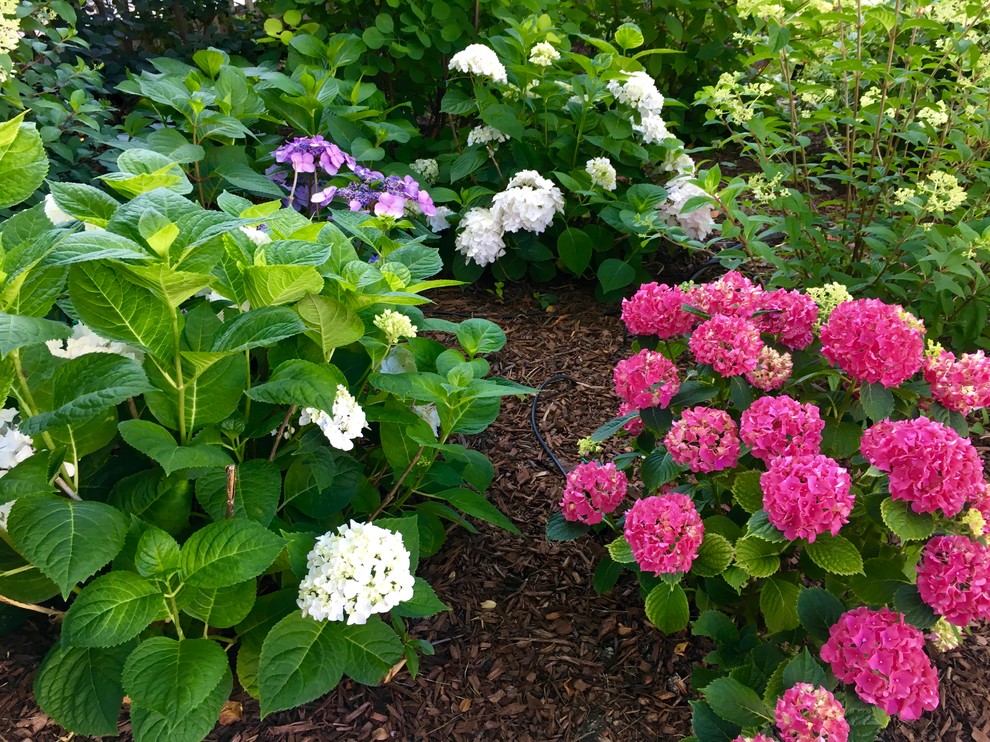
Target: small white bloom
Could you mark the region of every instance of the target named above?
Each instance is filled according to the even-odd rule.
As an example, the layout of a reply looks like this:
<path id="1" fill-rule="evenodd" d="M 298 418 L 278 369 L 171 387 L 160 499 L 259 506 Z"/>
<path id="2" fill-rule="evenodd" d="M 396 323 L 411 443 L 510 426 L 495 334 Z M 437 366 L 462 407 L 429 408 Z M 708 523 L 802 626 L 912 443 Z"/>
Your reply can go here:
<path id="1" fill-rule="evenodd" d="M 256 247 L 261 247 L 273 241 L 268 234 L 259 228 L 247 226 L 241 226 L 240 231 L 247 236 Z"/>
<path id="2" fill-rule="evenodd" d="M 437 161 L 433 159 L 424 158 L 415 160 L 410 166 L 412 170 L 421 176 L 426 183 L 431 184 L 435 183 L 439 176 L 439 167 Z"/>
<path id="3" fill-rule="evenodd" d="M 665 121 L 658 115 L 651 114 L 647 115 L 643 115 L 640 124 L 633 124 L 632 129 L 642 134 L 642 140 L 645 144 L 658 143 L 674 136 L 668 131 Z"/>
<path id="4" fill-rule="evenodd" d="M 54 197 L 50 194 L 46 194 L 44 201 L 44 213 L 54 226 L 61 226 L 74 221 L 74 218 L 62 210 L 56 203 Z"/>
<path id="5" fill-rule="evenodd" d="M 554 46 L 547 42 L 540 42 L 533 46 L 530 54 L 529 61 L 537 66 L 546 67 L 552 66 L 553 62 L 560 58 L 560 54 Z"/>
<path id="6" fill-rule="evenodd" d="M 472 146 L 476 144 L 487 144 L 494 143 L 496 144 L 508 141 L 509 136 L 490 126 L 482 125 L 476 127 L 469 132 L 467 140 L 467 145 Z"/>
<path id="7" fill-rule="evenodd" d="M 107 340 L 98 335 L 82 322 L 74 326 L 72 337 L 65 340 L 52 340 L 46 341 L 46 345 L 53 356 L 70 359 L 91 353 L 111 353 L 130 358 L 140 363 L 144 356 L 143 351 L 121 342 Z"/>
<path id="8" fill-rule="evenodd" d="M 611 191 L 616 189 L 616 171 L 609 158 L 605 157 L 599 157 L 590 159 L 586 162 L 586 172 L 591 176 L 592 184 L 605 190 Z"/>
<path id="9" fill-rule="evenodd" d="M 564 199 L 561 191 L 553 182 L 540 176 L 538 172 L 531 170 L 519 171 L 509 182 L 507 189 L 494 197 L 491 211 L 504 232 L 514 232 L 522 230 L 541 234 L 552 222 L 557 213 L 562 213 L 564 208 Z"/>
<path id="10" fill-rule="evenodd" d="M 917 118 L 928 124 L 933 128 L 937 129 L 945 125 L 949 119 L 949 115 L 946 103 L 943 101 L 938 101 L 934 107 L 928 107 L 920 109 L 917 114 Z"/>
<path id="11" fill-rule="evenodd" d="M 668 196 L 666 200 L 658 205 L 657 209 L 664 218 L 667 224 L 671 226 L 680 226 L 690 239 L 703 240 L 714 230 L 715 224 L 712 214 L 712 204 L 705 204 L 689 213 L 682 213 L 687 201 L 697 196 L 707 195 L 705 191 L 692 183 L 685 177 L 680 177 L 668 182 L 665 187 L 668 192 Z"/>
<path id="12" fill-rule="evenodd" d="M 336 397 L 333 404 L 332 415 L 328 415 L 325 411 L 312 408 L 304 408 L 300 416 L 300 426 L 312 423 L 317 425 L 334 448 L 346 451 L 354 449 L 353 440 L 361 437 L 361 431 L 368 426 L 364 411 L 356 400 L 343 385 L 338 385 Z"/>
<path id="13" fill-rule="evenodd" d="M 6 531 L 8 519 L 15 500 L 11 500 L 0 505 L 0 530 Z"/>
<path id="14" fill-rule="evenodd" d="M 490 209 L 476 207 L 469 210 L 462 219 L 460 224 L 461 230 L 455 241 L 456 250 L 466 257 L 465 262 L 472 261 L 483 266 L 494 262 L 505 254 L 504 231 L 500 222 Z"/>
<path id="15" fill-rule="evenodd" d="M 440 420 L 439 415 L 435 404 L 431 403 L 423 405 L 414 405 L 410 407 L 412 411 L 429 425 L 435 437 L 439 436 Z"/>
<path id="16" fill-rule="evenodd" d="M 620 102 L 639 111 L 642 116 L 659 115 L 664 103 L 664 97 L 657 89 L 653 78 L 645 72 L 639 71 L 628 74 L 624 82 L 613 80 L 607 84 L 608 91 Z"/>
<path id="17" fill-rule="evenodd" d="M 376 316 L 372 323 L 383 332 L 389 345 L 393 345 L 401 338 L 405 337 L 412 338 L 416 337 L 416 329 L 409 318 L 405 315 L 390 309 L 385 309 L 382 313 Z"/>
<path id="18" fill-rule="evenodd" d="M 690 156 L 684 153 L 678 154 L 678 150 L 672 149 L 668 151 L 661 169 L 666 172 L 675 172 L 679 175 L 693 175 L 695 171 L 695 162 Z"/>
<path id="19" fill-rule="evenodd" d="M 455 213 L 446 206 L 436 206 L 436 210 L 434 214 L 426 217 L 427 224 L 434 233 L 439 233 L 449 228 L 451 225 L 447 218 Z"/>
<path id="20" fill-rule="evenodd" d="M 14 419 L 18 414 L 17 408 L 5 408 L 0 411 L 0 478 L 9 470 L 34 454 L 33 442 L 31 438 L 22 434 L 14 423 Z"/>
<path id="21" fill-rule="evenodd" d="M 469 74 L 474 74 L 487 77 L 498 83 L 507 83 L 506 69 L 492 49 L 482 44 L 472 44 L 452 57 L 447 68 Z"/>
<path id="22" fill-rule="evenodd" d="M 348 625 L 364 625 L 373 614 L 386 612 L 413 598 L 415 579 L 411 572 L 411 557 L 403 542 L 401 535 L 370 523 L 361 523 L 353 521 L 319 537 L 307 558 L 308 573 L 300 584 L 297 603 L 304 615 L 319 621 L 342 621 L 346 617 Z"/>

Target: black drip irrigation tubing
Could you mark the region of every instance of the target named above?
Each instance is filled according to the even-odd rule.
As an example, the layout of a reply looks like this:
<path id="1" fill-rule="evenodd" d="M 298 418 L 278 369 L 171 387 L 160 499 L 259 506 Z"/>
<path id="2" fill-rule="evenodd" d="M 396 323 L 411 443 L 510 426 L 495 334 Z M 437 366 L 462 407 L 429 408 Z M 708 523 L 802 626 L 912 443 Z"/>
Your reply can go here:
<path id="1" fill-rule="evenodd" d="M 553 452 L 540 432 L 537 420 L 537 412 L 540 395 L 548 385 L 556 382 L 565 380 L 575 384 L 579 383 L 574 378 L 566 374 L 556 374 L 543 382 L 534 396 L 531 408 L 531 412 L 530 419 L 533 432 L 538 442 L 545 453 L 549 456 L 560 472 L 562 476 L 566 477 L 567 473 L 566 469 Z"/>

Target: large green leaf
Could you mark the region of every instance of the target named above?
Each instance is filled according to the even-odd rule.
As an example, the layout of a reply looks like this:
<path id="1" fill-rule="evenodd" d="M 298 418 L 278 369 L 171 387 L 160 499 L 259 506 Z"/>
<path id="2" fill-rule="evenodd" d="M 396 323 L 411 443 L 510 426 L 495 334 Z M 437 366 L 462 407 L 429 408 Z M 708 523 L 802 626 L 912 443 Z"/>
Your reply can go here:
<path id="1" fill-rule="evenodd" d="M 7 574 L 0 577 L 0 594 L 17 601 L 32 603 L 38 603 L 49 599 L 59 593 L 58 587 L 35 567 L 29 565 L 21 555 L 5 540 L 0 537 L 0 575 Z M 17 570 L 31 566 L 23 571 Z"/>
<path id="2" fill-rule="evenodd" d="M 841 536 L 832 536 L 826 532 L 818 535 L 815 541 L 807 545 L 806 550 L 810 558 L 820 567 L 833 574 L 848 576 L 863 573 L 863 559 L 856 547 L 852 542 Z"/>
<path id="3" fill-rule="evenodd" d="M 146 524 L 146 529 L 139 538 L 134 558 L 135 567 L 140 575 L 147 578 L 162 578 L 179 569 L 180 563 L 180 547 L 173 537 L 165 531 L 153 525 Z"/>
<path id="4" fill-rule="evenodd" d="M 151 291 L 159 298 L 175 309 L 179 307 L 183 302 L 211 284 L 213 277 L 205 274 L 177 270 L 161 263 L 148 265 L 121 265 L 120 269 L 127 275 L 132 282 Z"/>
<path id="5" fill-rule="evenodd" d="M 273 345 L 282 340 L 305 331 L 306 327 L 297 313 L 285 307 L 265 307 L 243 313 L 230 322 L 224 324 L 214 343 L 213 350 L 219 352 L 233 352 Z"/>
<path id="6" fill-rule="evenodd" d="M 495 506 L 482 495 L 466 488 L 452 488 L 432 496 L 445 500 L 452 505 L 467 514 L 496 525 L 514 534 L 520 535 L 518 528 Z"/>
<path id="7" fill-rule="evenodd" d="M 315 341 L 321 348 L 326 358 L 333 349 L 348 345 L 359 340 L 364 336 L 365 327 L 360 317 L 344 305 L 333 298 L 311 294 L 302 298 L 296 306 L 296 310 L 307 326 L 306 335 Z"/>
<path id="8" fill-rule="evenodd" d="M 33 123 L 23 123 L 24 112 L 15 118 L 0 125 L 0 208 L 7 208 L 22 202 L 31 196 L 41 185 L 48 171 L 49 165 L 40 134 Z"/>
<path id="9" fill-rule="evenodd" d="M 123 545 L 129 522 L 121 511 L 103 503 L 87 501 L 73 501 L 53 495 L 34 495 L 17 498 L 8 519 L 8 532 L 16 548 L 58 586 L 63 598 L 67 598 L 74 586 L 92 575 L 116 556 Z"/>
<path id="10" fill-rule="evenodd" d="M 470 357 L 480 354 L 494 353 L 504 347 L 506 340 L 505 333 L 493 322 L 480 318 L 472 318 L 462 322 L 457 326 L 456 334 L 458 342 Z"/>
<path id="11" fill-rule="evenodd" d="M 347 652 L 344 672 L 355 681 L 367 685 L 378 685 L 389 670 L 402 658 L 404 653 L 402 641 L 392 628 L 373 616 L 368 622 L 362 625 L 345 625 L 340 628 L 347 647 Z"/>
<path id="12" fill-rule="evenodd" d="M 257 582 L 253 578 L 244 582 L 221 588 L 201 588 L 184 586 L 178 597 L 180 609 L 185 613 L 204 622 L 208 626 L 216 628 L 229 628 L 243 621 L 251 611 L 257 595 Z"/>
<path id="13" fill-rule="evenodd" d="M 247 368 L 244 357 L 225 353 L 181 351 L 184 390 L 184 408 L 187 431 L 193 431 L 205 425 L 223 421 L 235 410 L 242 397 L 247 376 Z M 146 393 L 144 398 L 155 417 L 165 426 L 173 429 L 178 428 L 178 398 L 174 386 L 152 365 L 148 370 L 150 379 L 159 389 Z"/>
<path id="14" fill-rule="evenodd" d="M 53 181 L 48 184 L 53 198 L 60 209 L 74 218 L 104 227 L 111 218 L 119 205 L 117 201 L 103 191 L 90 185 L 75 183 L 61 183 Z"/>
<path id="15" fill-rule="evenodd" d="M 780 546 L 755 536 L 747 536 L 736 541 L 736 564 L 753 577 L 767 577 L 775 573 L 780 567 L 780 561 L 779 554 L 781 550 Z"/>
<path id="16" fill-rule="evenodd" d="M 687 597 L 682 587 L 678 584 L 672 585 L 662 581 L 652 589 L 645 599 L 645 610 L 648 620 L 652 623 L 661 631 L 668 634 L 680 631 L 687 627 L 690 617 L 690 611 Z"/>
<path id="17" fill-rule="evenodd" d="M 143 249 L 141 245 L 126 237 L 105 231 L 101 232 L 83 231 L 68 235 L 58 243 L 43 261 L 43 265 L 66 265 L 101 260 L 135 260 L 142 261 L 149 260 L 152 256 L 149 252 Z"/>
<path id="18" fill-rule="evenodd" d="M 891 531 L 903 541 L 916 541 L 925 540 L 933 534 L 935 529 L 935 521 L 931 515 L 915 513 L 906 502 L 899 500 L 894 500 L 888 497 L 881 504 L 881 513 L 883 521 Z"/>
<path id="19" fill-rule="evenodd" d="M 431 585 L 421 578 L 415 577 L 414 596 L 391 610 L 392 615 L 417 618 L 431 616 L 444 611 L 450 608 L 439 599 Z"/>
<path id="20" fill-rule="evenodd" d="M 317 294 L 323 289 L 324 279 L 314 266 L 276 265 L 249 266 L 244 269 L 243 273 L 247 295 L 252 306 L 257 308 L 282 305 L 297 301 L 308 295 Z"/>
<path id="21" fill-rule="evenodd" d="M 229 668 L 225 668 L 222 678 L 201 703 L 183 713 L 179 718 L 174 720 L 136 703 L 131 706 L 131 720 L 134 738 L 138 742 L 199 742 L 205 738 L 216 725 L 224 703 L 230 696 L 233 684 L 232 674 Z"/>
<path id="22" fill-rule="evenodd" d="M 741 471 L 735 477 L 731 488 L 734 500 L 745 510 L 750 514 L 755 513 L 763 508 L 763 494 L 760 482 L 761 473 L 757 471 Z"/>
<path id="23" fill-rule="evenodd" d="M 869 418 L 875 422 L 888 418 L 894 410 L 895 402 L 892 392 L 885 386 L 879 383 L 864 383 L 860 388 L 859 393 L 861 406 Z"/>
<path id="24" fill-rule="evenodd" d="M 291 708 L 313 700 L 332 690 L 341 680 L 348 657 L 348 645 L 344 637 L 343 624 L 338 622 L 316 621 L 303 615 L 297 611 L 285 617 L 270 630 L 262 646 L 258 673 L 262 717 L 279 710 Z"/>
<path id="25" fill-rule="evenodd" d="M 780 577 L 771 577 L 764 582 L 760 595 L 760 608 L 769 630 L 773 633 L 789 630 L 797 627 L 799 623 L 797 608 L 797 603 L 801 587 Z"/>
<path id="26" fill-rule="evenodd" d="M 705 700 L 721 718 L 744 727 L 756 727 L 774 719 L 755 691 L 734 678 L 722 677 L 714 680 L 704 688 Z"/>
<path id="27" fill-rule="evenodd" d="M 195 532 L 184 544 L 181 551 L 181 566 L 184 582 L 195 587 L 215 588 L 228 586 L 254 578 L 266 570 L 278 556 L 285 544 L 284 540 L 253 521 L 242 519 L 231 519 L 210 524 Z"/>
<path id="28" fill-rule="evenodd" d="M 732 563 L 733 553 L 733 547 L 729 540 L 720 534 L 712 532 L 705 532 L 703 541 L 698 550 L 697 556 L 691 566 L 691 571 L 696 574 L 708 577 L 713 577 L 722 573 Z"/>
<path id="29" fill-rule="evenodd" d="M 822 588 L 813 587 L 803 589 L 798 597 L 797 609 L 800 622 L 809 635 L 821 641 L 827 640 L 829 636 L 829 629 L 841 616 L 845 609 L 841 601 L 835 595 Z"/>
<path id="30" fill-rule="evenodd" d="M 97 647 L 108 647 L 120 645 L 134 638 L 150 624 L 165 606 L 162 592 L 148 581 L 133 573 L 121 570 L 117 570 L 97 578 L 84 588 L 71 605 L 64 618 L 62 630 L 62 642 L 70 646 Z"/>
<path id="31" fill-rule="evenodd" d="M 208 445 L 179 446 L 170 432 L 163 427 L 149 421 L 139 420 L 126 420 L 118 425 L 122 437 L 131 446 L 152 458 L 160 464 L 167 475 L 181 469 L 213 467 L 224 467 L 232 463 L 228 455 L 219 448 Z"/>
<path id="32" fill-rule="evenodd" d="M 228 669 L 227 657 L 220 645 L 208 638 L 177 640 L 162 636 L 143 640 L 127 658 L 122 672 L 122 685 L 134 703 L 157 712 L 173 723 L 202 703 L 217 686 Z"/>
<path id="33" fill-rule="evenodd" d="M 252 459 L 236 466 L 233 503 L 233 517 L 248 518 L 266 527 L 275 516 L 281 493 L 281 476 L 277 467 L 266 459 Z M 227 494 L 228 475 L 226 470 L 212 470 L 199 477 L 196 482 L 196 498 L 213 521 L 225 520 L 228 511 Z"/>
<path id="34" fill-rule="evenodd" d="M 192 502 L 192 487 L 190 481 L 178 475 L 171 477 L 164 477 L 162 471 L 156 469 L 142 471 L 119 480 L 111 490 L 109 502 L 125 512 L 133 514 L 146 523 L 152 524 L 174 536 L 181 534 L 188 526 Z"/>
<path id="35" fill-rule="evenodd" d="M 245 393 L 252 399 L 279 405 L 295 405 L 301 408 L 308 407 L 330 412 L 337 393 L 338 384 L 347 387 L 347 381 L 343 374 L 333 365 L 319 365 L 305 360 L 293 359 L 280 364 L 272 374 L 268 381 L 251 388 Z"/>
<path id="36" fill-rule="evenodd" d="M 18 348 L 43 343 L 50 340 L 70 338 L 72 330 L 65 324 L 44 319 L 0 312 L 0 354 L 5 355 Z"/>
<path id="37" fill-rule="evenodd" d="M 41 664 L 34 682 L 34 694 L 40 708 L 60 725 L 78 734 L 98 736 L 116 735 L 118 731 L 118 719 L 124 694 L 121 684 L 121 675 L 125 660 L 132 647 L 128 645 L 107 649 L 71 647 L 60 642 L 52 647 Z"/>

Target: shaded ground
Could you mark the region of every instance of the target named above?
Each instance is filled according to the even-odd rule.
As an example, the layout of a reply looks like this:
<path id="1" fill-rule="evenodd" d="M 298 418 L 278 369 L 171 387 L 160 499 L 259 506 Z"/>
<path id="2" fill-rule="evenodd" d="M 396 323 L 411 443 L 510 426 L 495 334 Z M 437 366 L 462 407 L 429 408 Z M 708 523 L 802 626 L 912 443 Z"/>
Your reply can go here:
<path id="1" fill-rule="evenodd" d="M 508 399 L 497 423 L 471 444 L 489 454 L 498 469 L 491 499 L 519 525 L 523 539 L 483 526 L 478 537 L 454 532 L 441 553 L 427 561 L 423 573 L 452 610 L 417 624 L 414 633 L 435 643 L 437 656 L 423 659 L 421 674 L 415 680 L 402 670 L 386 685 L 375 689 L 346 683 L 318 702 L 259 721 L 257 703 L 244 697 L 243 719 L 217 729 L 211 740 L 452 740 L 456 742 L 503 740 L 526 742 L 622 740 L 676 740 L 689 732 L 689 672 L 695 650 L 687 636 L 666 638 L 646 625 L 635 584 L 627 578 L 608 596 L 596 596 L 590 580 L 601 545 L 590 539 L 562 544 L 548 544 L 542 536 L 546 518 L 556 509 L 563 480 L 530 432 L 529 403 Z M 540 397 L 540 426 L 550 446 L 565 462 L 576 463 L 576 441 L 613 415 L 616 402 L 610 390 L 611 366 L 626 350 L 621 322 L 595 302 L 588 290 L 559 286 L 552 312 L 522 287 L 508 287 L 504 302 L 478 288 L 463 296 L 448 294 L 441 304 L 445 312 L 489 317 L 507 331 L 509 345 L 493 359 L 494 373 L 536 386 L 557 373 L 566 373 L 580 383 L 557 382 Z M 941 709 L 912 725 L 898 725 L 885 733 L 887 742 L 990 742 L 990 647 L 982 634 L 959 650 L 937 657 L 943 696 Z M 0 740 L 54 740 L 65 734 L 36 708 L 29 692 L 34 671 L 51 640 L 43 620 L 0 640 Z"/>

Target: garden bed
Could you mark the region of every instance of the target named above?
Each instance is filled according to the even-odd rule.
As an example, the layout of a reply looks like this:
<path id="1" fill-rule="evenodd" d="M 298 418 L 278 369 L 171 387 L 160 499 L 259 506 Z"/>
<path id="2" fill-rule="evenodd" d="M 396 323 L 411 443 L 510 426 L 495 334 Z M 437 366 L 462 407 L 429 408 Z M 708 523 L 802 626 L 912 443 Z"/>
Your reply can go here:
<path id="1" fill-rule="evenodd" d="M 414 633 L 435 643 L 437 656 L 423 659 L 420 676 L 413 680 L 403 668 L 383 687 L 371 688 L 347 682 L 317 702 L 259 720 L 258 704 L 236 690 L 234 698 L 243 703 L 242 717 L 216 729 L 209 739 L 252 740 L 346 739 L 351 740 L 675 740 L 689 734 L 691 665 L 705 648 L 686 634 L 666 637 L 647 626 L 634 581 L 623 579 L 614 593 L 598 597 L 591 588 L 591 573 L 602 546 L 591 539 L 561 544 L 548 543 L 542 535 L 546 519 L 557 507 L 563 479 L 533 436 L 529 420 L 530 402 L 507 398 L 498 422 L 471 444 L 492 456 L 497 473 L 490 497 L 523 530 L 523 539 L 485 525 L 478 536 L 455 531 L 442 551 L 426 563 L 423 575 L 452 610 L 415 624 Z M 628 348 L 617 312 L 601 308 L 587 289 L 561 285 L 533 294 L 531 288 L 509 286 L 502 301 L 481 287 L 445 293 L 440 306 L 455 319 L 479 315 L 499 322 L 508 335 L 507 347 L 492 359 L 495 373 L 535 387 L 558 373 L 574 378 L 553 383 L 540 397 L 538 421 L 548 444 L 565 464 L 577 463 L 576 442 L 613 414 L 616 403 L 611 390 L 611 368 Z M 985 668 L 990 664 L 989 632 L 983 631 L 955 651 L 936 657 L 943 703 L 937 711 L 912 724 L 898 722 L 885 732 L 885 740 L 984 742 L 990 738 L 990 707 Z M 54 636 L 41 618 L 8 637 L 0 657 L 0 740 L 54 740 L 63 734 L 34 704 L 31 688 L 34 672 Z M 985 455 L 990 436 L 975 441 Z"/>

